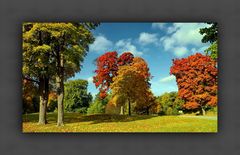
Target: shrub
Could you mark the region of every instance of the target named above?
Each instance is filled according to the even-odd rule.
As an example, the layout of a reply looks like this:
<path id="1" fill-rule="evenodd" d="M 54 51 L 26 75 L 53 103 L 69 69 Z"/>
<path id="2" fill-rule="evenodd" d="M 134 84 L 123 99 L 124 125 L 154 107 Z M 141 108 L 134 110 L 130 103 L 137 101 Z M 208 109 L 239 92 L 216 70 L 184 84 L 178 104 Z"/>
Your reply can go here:
<path id="1" fill-rule="evenodd" d="M 97 101 L 91 104 L 90 105 L 90 106 L 87 110 L 87 114 L 100 114 L 105 113 L 105 104 L 104 106 L 101 102 Z"/>

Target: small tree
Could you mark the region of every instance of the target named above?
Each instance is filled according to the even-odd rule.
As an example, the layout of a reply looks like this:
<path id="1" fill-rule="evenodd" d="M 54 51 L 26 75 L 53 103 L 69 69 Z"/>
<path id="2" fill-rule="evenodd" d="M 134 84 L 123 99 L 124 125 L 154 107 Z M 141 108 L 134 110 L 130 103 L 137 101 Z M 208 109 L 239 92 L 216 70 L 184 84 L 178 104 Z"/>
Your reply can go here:
<path id="1" fill-rule="evenodd" d="M 91 94 L 87 92 L 88 82 L 89 81 L 79 79 L 77 80 L 70 80 L 65 83 L 65 95 L 64 100 L 65 106 L 64 104 L 64 109 L 69 112 L 75 112 L 86 113 L 89 106 L 92 100 L 92 96 Z"/>

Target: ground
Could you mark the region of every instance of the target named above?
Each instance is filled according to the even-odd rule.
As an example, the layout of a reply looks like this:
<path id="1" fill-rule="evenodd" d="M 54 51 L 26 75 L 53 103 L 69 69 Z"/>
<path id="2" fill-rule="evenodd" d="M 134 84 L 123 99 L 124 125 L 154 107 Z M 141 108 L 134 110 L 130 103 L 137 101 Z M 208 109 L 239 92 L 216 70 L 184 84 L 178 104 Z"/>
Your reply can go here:
<path id="1" fill-rule="evenodd" d="M 57 113 L 49 113 L 47 116 L 48 124 L 44 125 L 37 125 L 38 117 L 38 113 L 33 114 L 27 114 L 23 115 L 23 133 L 44 132 L 210 132 L 214 133 L 217 132 L 217 116 L 192 116 L 187 115 L 171 116 L 146 116 L 148 115 L 140 116 L 110 115 L 84 115 L 77 113 L 65 113 L 65 125 L 62 127 L 56 127 Z"/>

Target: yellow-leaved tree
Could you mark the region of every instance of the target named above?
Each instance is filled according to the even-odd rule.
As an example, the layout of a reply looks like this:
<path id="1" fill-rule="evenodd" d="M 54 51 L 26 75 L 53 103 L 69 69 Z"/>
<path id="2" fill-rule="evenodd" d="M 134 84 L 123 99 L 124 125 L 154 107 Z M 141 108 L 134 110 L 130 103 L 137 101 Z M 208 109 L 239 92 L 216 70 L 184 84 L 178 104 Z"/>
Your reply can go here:
<path id="1" fill-rule="evenodd" d="M 135 57 L 132 63 L 128 65 L 120 66 L 116 77 L 113 78 L 113 82 L 110 86 L 111 89 L 114 96 L 118 95 L 119 96 L 124 96 L 125 99 L 128 105 L 128 115 L 131 115 L 131 105 L 132 103 L 136 103 L 136 108 L 140 103 L 142 107 L 143 106 L 148 103 L 145 97 L 147 97 L 146 93 L 149 93 L 149 88 L 150 86 L 149 81 L 151 77 L 147 63 L 143 59 L 139 57 Z"/>

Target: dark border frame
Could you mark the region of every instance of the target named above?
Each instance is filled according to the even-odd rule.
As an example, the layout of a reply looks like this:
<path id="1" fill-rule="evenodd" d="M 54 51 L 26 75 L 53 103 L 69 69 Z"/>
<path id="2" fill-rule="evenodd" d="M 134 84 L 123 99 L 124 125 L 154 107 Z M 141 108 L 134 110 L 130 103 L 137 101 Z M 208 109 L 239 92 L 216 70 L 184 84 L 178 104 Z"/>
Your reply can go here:
<path id="1" fill-rule="evenodd" d="M 187 0 L 172 0 L 164 1 L 150 0 L 146 1 L 140 0 L 84 0 L 80 1 L 74 0 L 63 1 L 65 0 L 51 1 L 43 0 L 39 1 L 25 0 L 20 1 L 6 0 L 0 0 L 0 74 L 1 81 L 0 90 L 1 99 L 0 116 L 1 125 L 0 130 L 0 153 L 5 155 L 24 154 L 56 154 L 60 155 L 69 154 L 144 154 L 165 154 L 169 155 L 180 154 L 191 155 L 224 154 L 240 154 L 240 136 L 238 132 L 240 128 L 239 117 L 238 113 L 240 105 L 238 100 L 240 84 L 240 73 L 237 66 L 240 66 L 240 54 L 237 47 L 240 42 L 240 1 L 236 0 L 221 1 L 215 0 L 201 0 L 197 1 Z M 89 134 L 85 133 L 81 134 L 23 134 L 21 131 L 21 58 L 21 24 L 26 21 L 75 21 L 77 20 L 82 21 L 137 22 L 157 21 L 162 22 L 192 22 L 215 21 L 219 23 L 219 86 L 219 130 L 217 134 L 194 133 L 182 134 L 184 133 L 135 134 L 130 133 L 126 134 Z"/>

